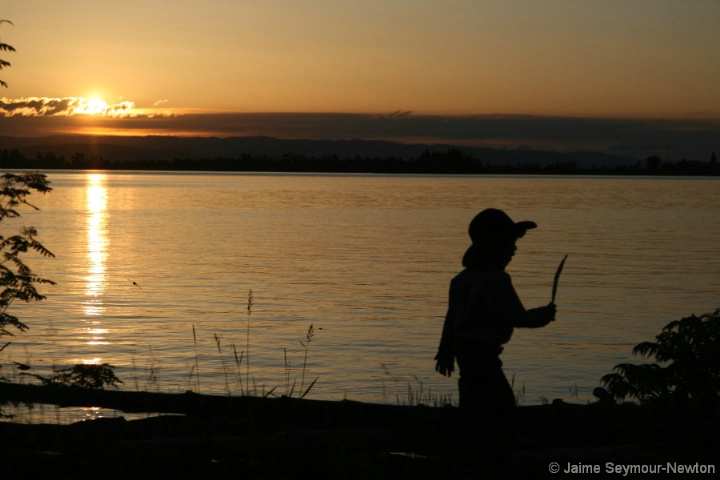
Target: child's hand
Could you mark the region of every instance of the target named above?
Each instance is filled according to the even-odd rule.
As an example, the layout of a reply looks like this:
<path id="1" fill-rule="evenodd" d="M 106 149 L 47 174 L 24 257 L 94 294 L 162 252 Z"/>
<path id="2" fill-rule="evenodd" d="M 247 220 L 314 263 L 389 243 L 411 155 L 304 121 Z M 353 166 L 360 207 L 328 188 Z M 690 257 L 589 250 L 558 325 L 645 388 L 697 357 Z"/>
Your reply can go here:
<path id="1" fill-rule="evenodd" d="M 450 377 L 454 371 L 454 357 L 443 358 L 439 353 L 435 358 L 436 362 L 436 368 L 435 366 L 436 371 L 444 376 Z"/>

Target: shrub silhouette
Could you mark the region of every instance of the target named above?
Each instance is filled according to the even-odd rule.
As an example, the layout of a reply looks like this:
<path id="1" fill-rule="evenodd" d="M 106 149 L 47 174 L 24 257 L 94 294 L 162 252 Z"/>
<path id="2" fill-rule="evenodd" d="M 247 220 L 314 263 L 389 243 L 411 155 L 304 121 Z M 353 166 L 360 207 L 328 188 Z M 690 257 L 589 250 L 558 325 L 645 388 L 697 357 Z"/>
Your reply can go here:
<path id="1" fill-rule="evenodd" d="M 105 363 L 103 364 L 77 364 L 72 367 L 58 370 L 50 377 L 46 377 L 36 374 L 22 373 L 39 379 L 44 386 L 72 386 L 89 389 L 98 390 L 103 390 L 105 386 L 110 386 L 118 388 L 118 383 L 125 383 L 114 375 L 114 366 Z"/>
<path id="2" fill-rule="evenodd" d="M 665 326 L 654 342 L 643 342 L 633 347 L 633 354 L 647 358 L 653 357 L 660 363 L 638 364 L 623 363 L 614 367 L 614 373 L 603 376 L 601 380 L 613 397 L 620 400 L 630 397 L 637 399 L 640 403 L 672 407 L 689 408 L 700 411 L 714 411 L 720 404 L 720 308 L 712 314 L 708 313 L 698 317 L 694 315 L 672 322 Z"/>

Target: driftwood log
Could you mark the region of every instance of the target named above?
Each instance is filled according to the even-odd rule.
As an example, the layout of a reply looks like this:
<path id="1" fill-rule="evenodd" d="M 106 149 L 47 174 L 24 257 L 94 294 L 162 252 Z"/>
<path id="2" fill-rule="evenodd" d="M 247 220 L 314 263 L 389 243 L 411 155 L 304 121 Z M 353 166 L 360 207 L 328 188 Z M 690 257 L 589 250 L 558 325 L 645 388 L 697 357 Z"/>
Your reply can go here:
<path id="1" fill-rule="evenodd" d="M 108 418 L 65 425 L 0 423 L 0 468 L 3 475 L 34 475 L 38 478 L 91 478 L 112 473 L 109 478 L 189 478 L 300 478 L 309 475 L 324 478 L 505 478 L 527 478 L 546 474 L 549 462 L 575 462 L 603 464 L 608 461 L 663 463 L 669 459 L 720 465 L 718 418 L 686 418 L 629 405 L 602 404 L 581 405 L 565 403 L 520 407 L 513 422 L 472 423 L 455 408 L 372 404 L 349 401 L 329 401 L 289 398 L 236 397 L 203 395 L 190 392 L 181 394 L 93 390 L 75 387 L 26 385 L 0 382 L 0 403 L 9 402 L 57 405 L 63 407 L 101 407 L 131 413 L 156 413 L 161 415 L 140 419 Z"/>
<path id="2" fill-rule="evenodd" d="M 455 408 L 438 408 L 365 403 L 352 401 L 328 401 L 283 397 L 227 396 L 198 394 L 190 391 L 181 394 L 111 390 L 96 390 L 67 386 L 45 386 L 0 382 L 0 403 L 7 402 L 56 405 L 60 407 L 100 407 L 134 413 L 177 414 L 201 418 L 207 417 L 243 418 L 248 416 L 274 419 L 279 422 L 302 423 L 311 423 L 316 426 L 326 425 L 343 426 L 378 424 L 387 426 L 420 421 L 442 422 L 448 420 L 457 413 Z"/>

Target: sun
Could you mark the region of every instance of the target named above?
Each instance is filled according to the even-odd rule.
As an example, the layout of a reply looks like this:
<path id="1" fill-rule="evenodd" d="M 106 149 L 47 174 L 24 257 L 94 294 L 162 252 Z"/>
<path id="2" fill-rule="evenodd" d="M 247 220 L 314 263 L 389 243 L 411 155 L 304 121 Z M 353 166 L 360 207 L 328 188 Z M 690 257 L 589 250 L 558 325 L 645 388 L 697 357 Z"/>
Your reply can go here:
<path id="1" fill-rule="evenodd" d="M 84 99 L 79 108 L 81 110 L 77 113 L 83 113 L 89 115 L 102 115 L 106 113 L 109 109 L 109 105 L 105 101 L 98 97 L 91 97 L 88 99 Z"/>
<path id="2" fill-rule="evenodd" d="M 99 97 L 93 96 L 88 98 L 82 97 L 75 97 L 74 101 L 75 105 L 72 111 L 72 115 L 78 115 L 101 116 L 106 114 L 110 107 L 106 102 Z"/>
<path id="3" fill-rule="evenodd" d="M 69 97 L 68 99 L 71 103 L 71 108 L 68 115 L 77 115 L 91 117 L 106 117 L 119 118 L 132 117 L 145 114 L 142 110 L 136 108 L 134 102 L 126 100 L 119 101 L 118 103 L 109 104 L 99 96 L 94 95 L 86 97 Z"/>

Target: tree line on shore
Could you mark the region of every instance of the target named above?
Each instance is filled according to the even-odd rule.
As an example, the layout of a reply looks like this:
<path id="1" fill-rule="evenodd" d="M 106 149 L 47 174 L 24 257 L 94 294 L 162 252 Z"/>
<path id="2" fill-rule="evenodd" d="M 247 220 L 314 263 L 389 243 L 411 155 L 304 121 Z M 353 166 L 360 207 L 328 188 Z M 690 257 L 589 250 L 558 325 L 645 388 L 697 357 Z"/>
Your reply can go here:
<path id="1" fill-rule="evenodd" d="M 665 161 L 656 155 L 649 156 L 644 162 L 639 160 L 633 164 L 616 164 L 611 166 L 593 163 L 587 167 L 574 160 L 552 161 L 541 158 L 537 161 L 518 162 L 512 163 L 487 161 L 457 148 L 450 148 L 444 151 L 425 151 L 420 155 L 411 158 L 358 156 L 352 157 L 342 157 L 335 155 L 318 156 L 289 153 L 278 156 L 243 153 L 233 157 L 114 160 L 95 154 L 75 153 L 68 158 L 64 155 L 38 152 L 35 157 L 28 157 L 16 149 L 11 150 L 5 149 L 0 150 L 0 168 L 40 170 L 60 169 L 79 170 L 137 170 L 192 171 L 268 172 L 367 173 L 390 174 L 539 174 L 562 175 L 659 175 L 716 176 L 720 174 L 716 156 L 713 151 L 709 162 L 691 160 Z"/>

